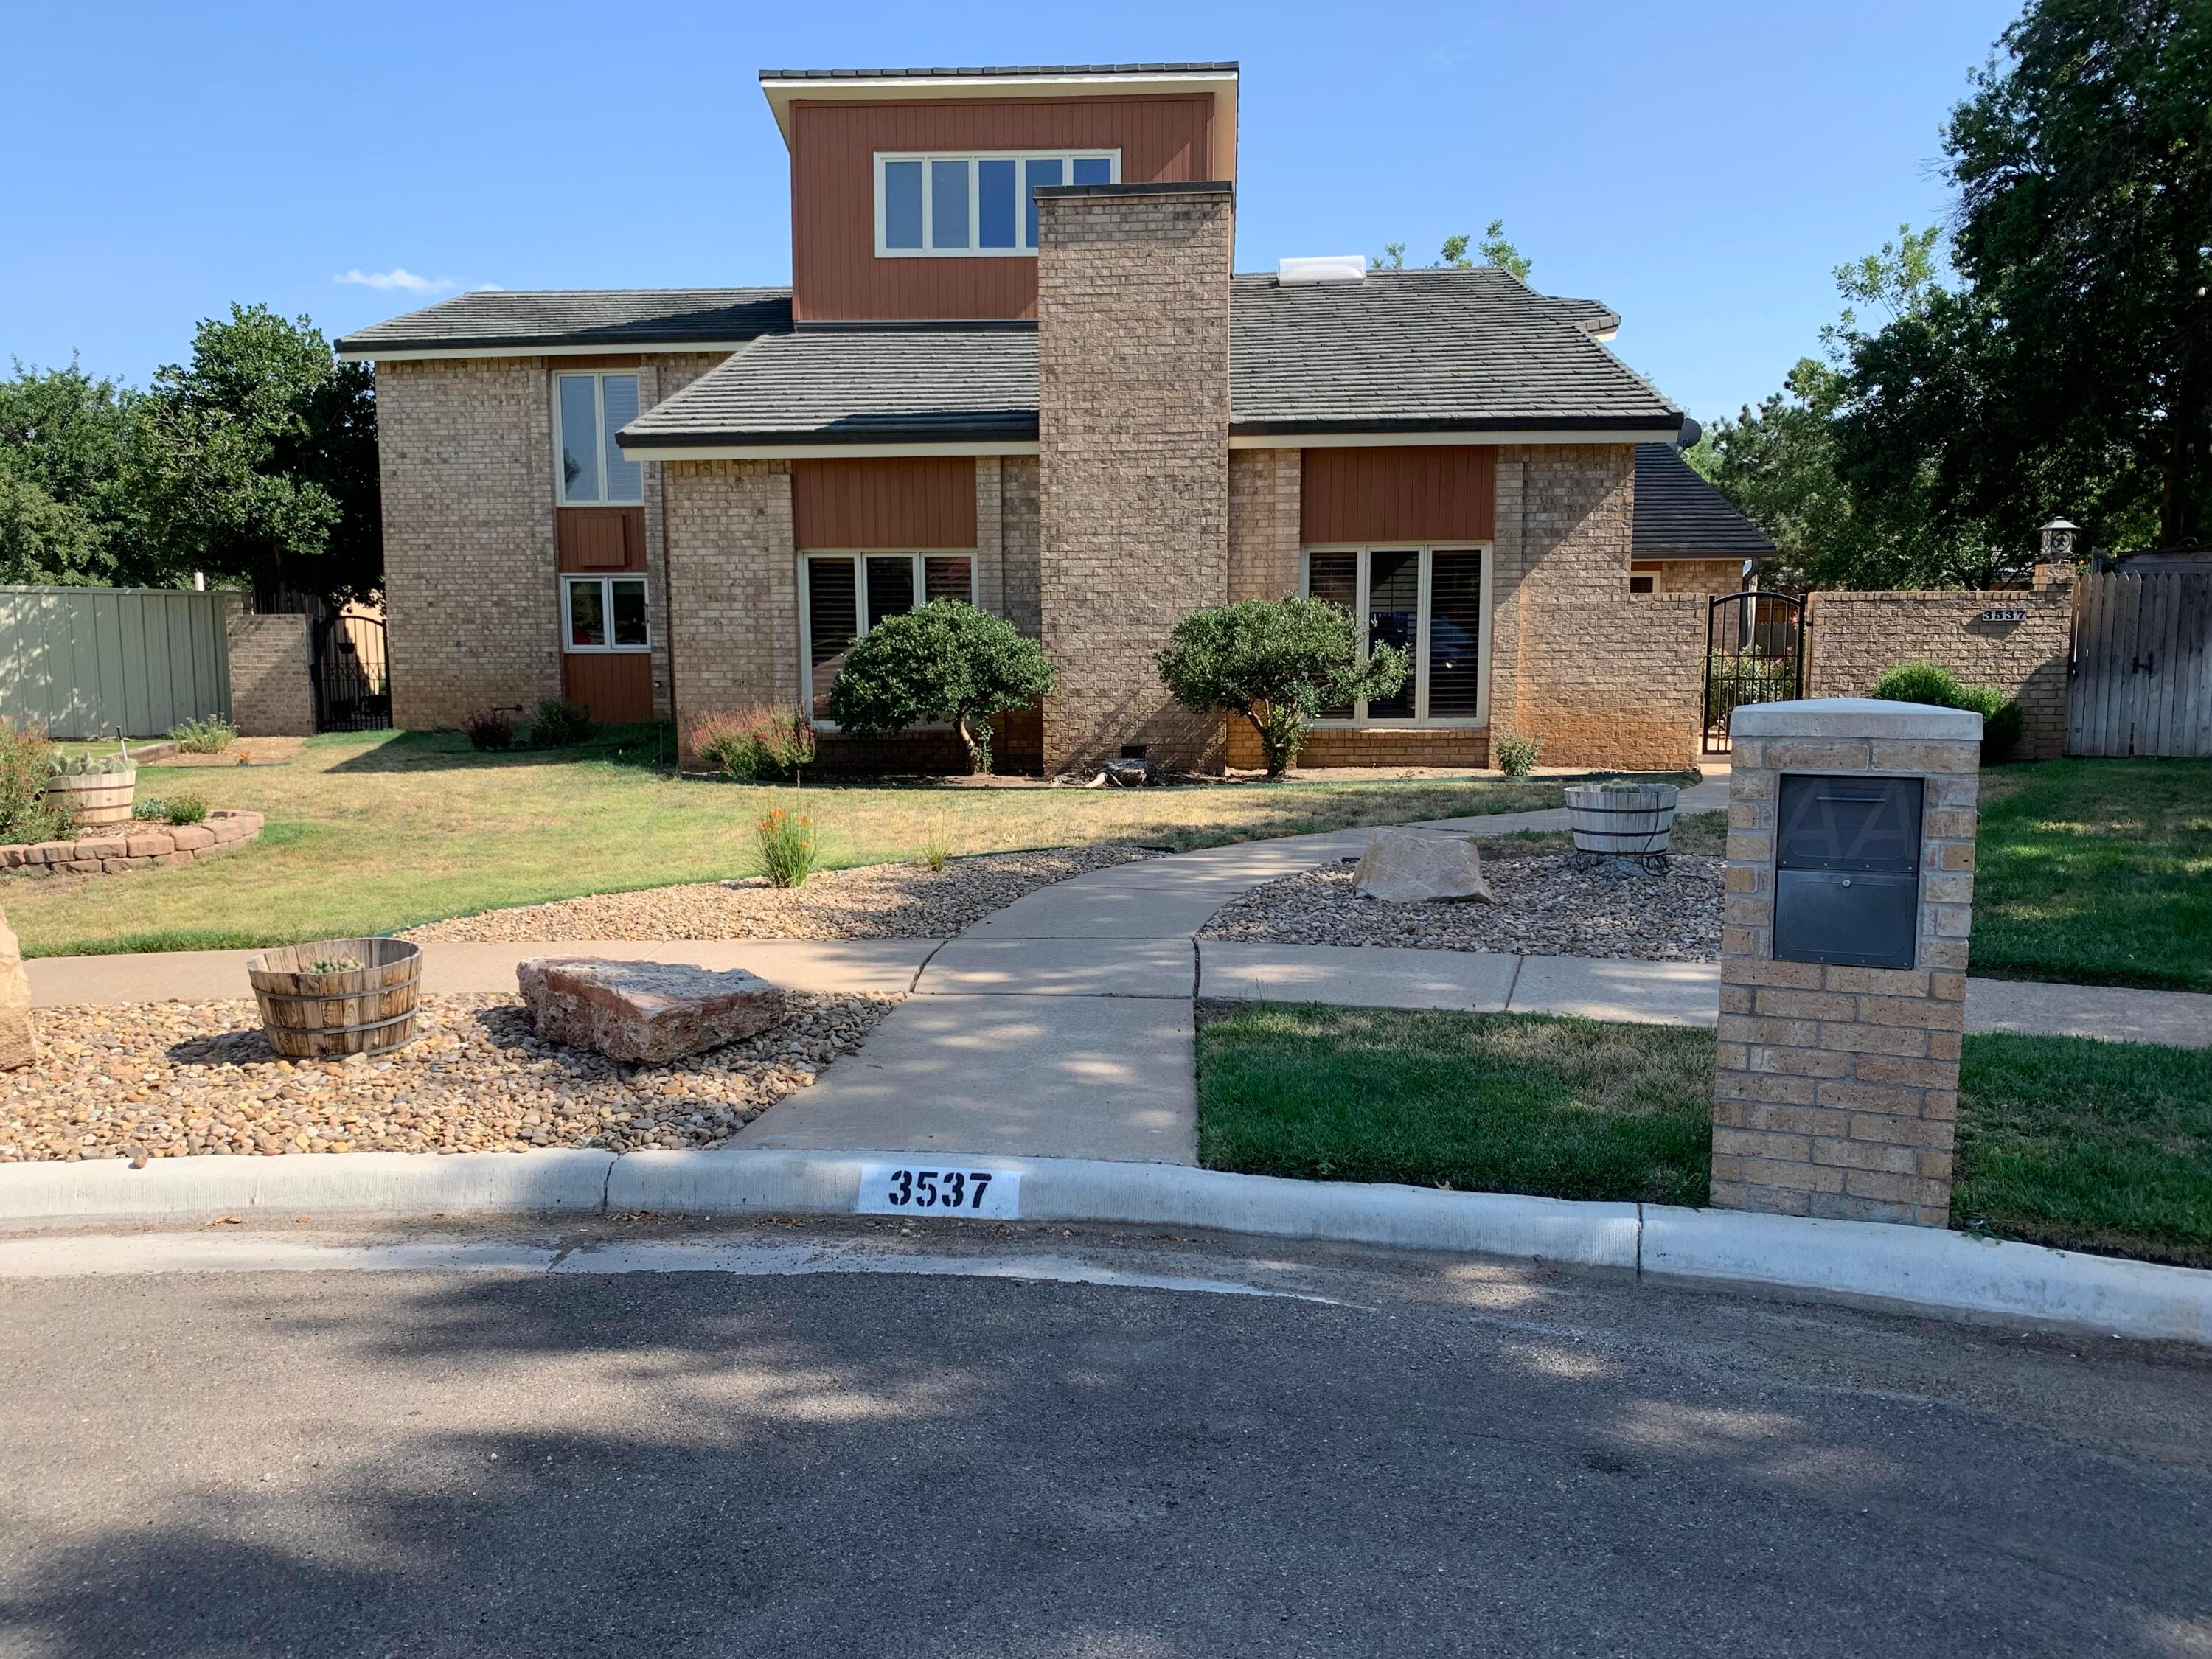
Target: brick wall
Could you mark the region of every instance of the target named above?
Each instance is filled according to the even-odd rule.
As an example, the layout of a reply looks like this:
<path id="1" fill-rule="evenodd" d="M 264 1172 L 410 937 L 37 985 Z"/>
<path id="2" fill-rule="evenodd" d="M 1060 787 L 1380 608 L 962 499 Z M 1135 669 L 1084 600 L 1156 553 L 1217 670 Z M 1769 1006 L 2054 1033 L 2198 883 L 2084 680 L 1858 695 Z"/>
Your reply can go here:
<path id="1" fill-rule="evenodd" d="M 664 467 L 662 463 L 648 462 L 643 466 L 647 567 L 651 629 L 654 714 L 658 719 L 672 717 L 673 678 L 670 646 L 672 617 L 670 611 Z M 728 354 L 674 354 L 646 357 L 641 370 L 641 410 L 648 410 L 678 393 L 726 359 Z"/>
<path id="2" fill-rule="evenodd" d="M 1650 568 L 1636 567 L 1635 574 L 1654 576 L 1654 592 L 1662 594 L 1692 593 L 1707 596 L 1729 594 L 1744 590 L 1743 561 L 1737 559 L 1671 559 L 1650 562 Z"/>
<path id="3" fill-rule="evenodd" d="M 1255 599 L 1273 599 L 1298 592 L 1301 541 L 1301 452 L 1295 449 L 1233 450 L 1229 456 L 1228 598 L 1233 601 Z"/>
<path id="4" fill-rule="evenodd" d="M 1151 661 L 1182 616 L 1227 598 L 1229 284 L 1234 219 L 1228 185 L 1168 193 L 1133 186 L 1041 198 L 1037 309 L 1040 375 L 1040 592 L 1043 642 L 1060 677 L 1044 714 L 1044 765 L 1051 771 L 1075 769 L 1140 742 L 1163 763 L 1195 769 L 1220 762 L 1221 722 L 1181 708 L 1166 693 Z"/>
<path id="5" fill-rule="evenodd" d="M 312 735 L 315 730 L 308 619 L 304 614 L 261 615 L 245 611 L 241 595 L 224 595 L 227 654 L 228 658 L 232 718 L 241 734 L 249 737 Z"/>
<path id="6" fill-rule="evenodd" d="M 665 464 L 662 483 L 671 618 L 670 645 L 675 702 L 679 720 L 763 703 L 799 707 L 799 617 L 789 465 L 784 462 L 685 461 Z"/>
<path id="7" fill-rule="evenodd" d="M 1039 465 L 1036 457 L 1010 456 L 1000 459 L 1000 510 L 1003 615 L 1023 634 L 1035 639 L 1042 635 L 1040 562 Z"/>
<path id="8" fill-rule="evenodd" d="M 1819 592 L 1809 597 L 1807 677 L 1810 695 L 1821 697 L 1864 696 L 1887 670 L 1904 663 L 1929 662 L 1948 668 L 1964 684 L 1995 688 L 2021 702 L 2025 718 L 2018 759 L 2053 758 L 2063 754 L 2073 586 L 2069 580 L 2049 580 L 2035 592 Z M 2024 610 L 2028 617 L 2019 623 L 1985 623 L 1978 619 L 1989 608 Z"/>
<path id="9" fill-rule="evenodd" d="M 538 359 L 468 359 L 379 363 L 376 374 L 389 654 L 396 726 L 411 728 L 452 726 L 477 708 L 529 704 L 560 690 L 550 398 L 544 362 Z"/>
<path id="10" fill-rule="evenodd" d="M 1626 592 L 1633 515 L 1633 449 L 1627 446 L 1509 447 L 1499 453 L 1489 715 L 1491 732 L 1536 737 L 1544 764 L 1658 769 L 1692 763 L 1702 705 L 1705 605 L 1695 596 L 1631 595 Z"/>
<path id="11" fill-rule="evenodd" d="M 1481 728 L 1317 729 L 1310 732 L 1297 762 L 1298 769 L 1363 767 L 1391 768 L 1479 768 L 1489 765 L 1489 732 Z M 1265 756 L 1256 733 L 1241 717 L 1228 721 L 1227 764 L 1239 769 L 1255 769 L 1264 767 Z"/>

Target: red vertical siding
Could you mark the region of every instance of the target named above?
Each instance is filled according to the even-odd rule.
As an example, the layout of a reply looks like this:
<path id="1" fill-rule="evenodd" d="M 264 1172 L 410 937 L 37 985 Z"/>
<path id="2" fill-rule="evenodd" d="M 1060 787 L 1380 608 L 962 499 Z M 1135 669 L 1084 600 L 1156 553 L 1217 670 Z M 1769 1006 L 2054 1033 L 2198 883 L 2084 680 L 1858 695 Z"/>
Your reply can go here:
<path id="1" fill-rule="evenodd" d="M 974 548 L 976 540 L 975 462 L 967 456 L 803 460 L 793 463 L 792 480 L 794 541 L 799 550 Z"/>
<path id="2" fill-rule="evenodd" d="M 1339 543 L 1486 541 L 1494 538 L 1496 518 L 1495 448 L 1488 446 L 1307 448 L 1302 453 L 1301 540 L 1309 544 Z"/>
<path id="3" fill-rule="evenodd" d="M 647 721 L 654 718 L 651 653 L 641 651 L 599 653 L 563 653 L 563 695 L 588 707 L 592 720 L 602 724 L 624 724 Z"/>
<path id="4" fill-rule="evenodd" d="M 884 319 L 1012 319 L 1035 316 L 1036 262 L 1028 256 L 878 258 L 875 254 L 873 156 L 879 151 L 968 151 L 1063 148 L 1120 149 L 1122 182 L 1186 182 L 1206 179 L 1211 170 L 1213 97 L 1209 94 L 1021 100 L 921 100 L 896 103 L 794 101 L 791 107 L 794 316 L 802 320 Z"/>
<path id="5" fill-rule="evenodd" d="M 558 567 L 564 574 L 592 571 L 627 571 L 641 573 L 646 569 L 644 508 L 641 507 L 562 507 L 556 510 Z"/>

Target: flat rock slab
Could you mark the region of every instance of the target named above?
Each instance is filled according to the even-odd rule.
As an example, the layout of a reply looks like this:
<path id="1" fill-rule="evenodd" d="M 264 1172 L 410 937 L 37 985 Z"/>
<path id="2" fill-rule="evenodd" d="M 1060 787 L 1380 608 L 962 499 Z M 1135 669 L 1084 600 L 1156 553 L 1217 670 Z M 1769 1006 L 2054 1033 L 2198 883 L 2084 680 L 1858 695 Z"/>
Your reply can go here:
<path id="1" fill-rule="evenodd" d="M 1472 839 L 1385 829 L 1373 837 L 1354 870 L 1353 888 L 1363 896 L 1395 903 L 1472 900 L 1495 903 L 1495 896 L 1483 877 L 1479 851 Z"/>
<path id="2" fill-rule="evenodd" d="M 781 991 L 744 969 L 715 970 L 688 964 L 582 957 L 540 957 L 523 961 L 516 968 L 520 991 L 541 1037 L 633 1063 L 665 1063 L 752 1036 L 780 1020 L 785 1005 Z"/>

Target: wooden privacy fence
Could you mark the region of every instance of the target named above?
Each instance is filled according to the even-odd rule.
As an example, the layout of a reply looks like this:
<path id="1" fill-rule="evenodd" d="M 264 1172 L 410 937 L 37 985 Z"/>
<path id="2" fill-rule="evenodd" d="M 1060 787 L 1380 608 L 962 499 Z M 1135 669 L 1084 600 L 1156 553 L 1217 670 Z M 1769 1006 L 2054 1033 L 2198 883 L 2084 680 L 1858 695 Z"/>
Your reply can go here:
<path id="1" fill-rule="evenodd" d="M 2212 757 L 2212 574 L 2173 572 L 2142 575 L 2120 571 L 2080 577 L 2073 619 L 2072 660 L 2067 705 L 2067 754 L 2080 756 Z"/>
<path id="2" fill-rule="evenodd" d="M 43 726 L 55 738 L 75 739 L 111 735 L 118 726 L 128 736 L 155 736 L 184 721 L 211 716 L 232 717 L 223 594 L 178 590 L 0 586 L 0 716 L 19 725 Z"/>

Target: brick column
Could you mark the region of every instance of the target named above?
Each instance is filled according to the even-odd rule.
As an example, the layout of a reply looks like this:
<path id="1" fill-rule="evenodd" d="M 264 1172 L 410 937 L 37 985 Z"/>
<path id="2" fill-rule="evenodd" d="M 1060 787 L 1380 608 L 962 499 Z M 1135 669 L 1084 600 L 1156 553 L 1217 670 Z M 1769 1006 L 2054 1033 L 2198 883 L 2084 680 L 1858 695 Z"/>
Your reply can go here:
<path id="1" fill-rule="evenodd" d="M 1959 711 L 1848 697 L 1744 707 L 1735 712 L 1711 1197 L 1714 1206 L 1819 1217 L 1948 1225 L 1973 876 L 1981 717 Z M 1881 968 L 1777 957 L 1777 865 L 1783 780 L 1795 774 L 1849 779 L 1920 778 L 1921 830 L 1910 968 Z M 1836 932 L 1799 939 L 1795 954 L 1830 954 L 1850 941 Z"/>
<path id="2" fill-rule="evenodd" d="M 1227 599 L 1230 277 L 1232 240 L 1231 185 L 1201 183 L 1078 185 L 1039 191 L 1038 283 L 1040 572 L 1042 640 L 1058 672 L 1058 690 L 1044 706 L 1044 769 L 1057 773 L 1115 755 L 1122 744 L 1146 744 L 1152 759 L 1191 769 L 1220 763 L 1223 723 L 1180 708 L 1161 685 L 1152 659 L 1182 616 Z"/>

